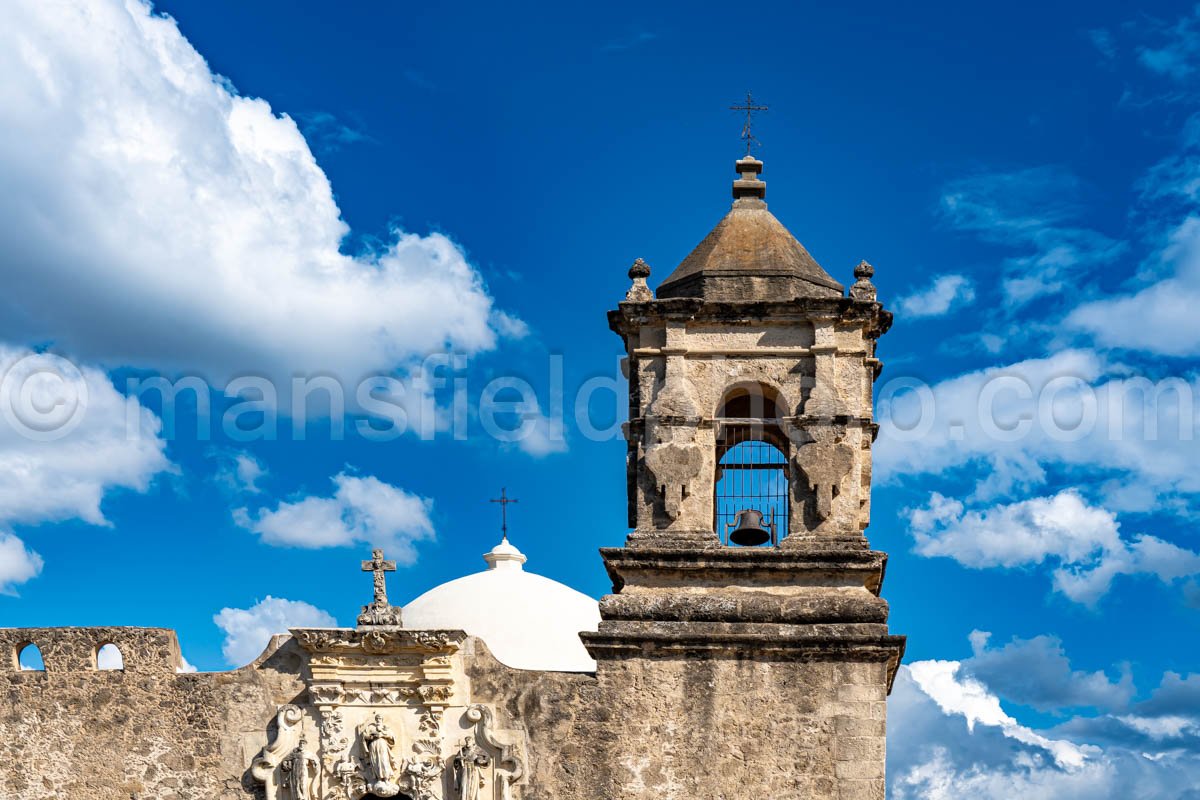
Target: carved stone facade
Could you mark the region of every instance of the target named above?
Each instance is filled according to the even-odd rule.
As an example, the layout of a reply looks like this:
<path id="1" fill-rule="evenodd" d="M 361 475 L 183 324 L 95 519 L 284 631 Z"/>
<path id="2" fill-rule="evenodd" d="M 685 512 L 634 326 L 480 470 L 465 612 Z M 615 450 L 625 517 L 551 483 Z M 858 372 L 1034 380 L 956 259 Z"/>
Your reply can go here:
<path id="1" fill-rule="evenodd" d="M 608 320 L 626 346 L 630 399 L 627 445 L 630 529 L 624 547 L 601 550 L 614 590 L 600 602 L 600 630 L 581 635 L 597 666 L 594 674 L 517 670 L 496 662 L 482 640 L 454 630 L 411 630 L 387 597 L 383 574 L 394 567 L 378 551 L 362 567 L 374 574 L 374 595 L 353 629 L 298 629 L 277 638 L 254 664 L 228 673 L 179 674 L 179 650 L 172 631 L 122 628 L 0 629 L 0 735 L 6 757 L 0 769 L 0 797 L 18 800 L 77 797 L 93 800 L 365 800 L 664 800 L 768 798 L 882 799 L 886 700 L 905 642 L 888 631 L 888 605 L 880 596 L 887 556 L 868 547 L 873 382 L 880 370 L 874 347 L 891 320 L 877 301 L 870 265 L 859 264 L 848 295 L 766 209 L 760 161 L 739 160 L 733 210 L 654 294 L 640 260 L 629 273 L 634 285 Z M 770 418 L 754 420 L 783 455 L 789 525 L 769 546 L 727 546 L 714 522 L 719 440 L 736 392 L 769 398 Z M 125 670 L 96 671 L 96 651 L 108 642 L 121 648 Z M 46 671 L 19 670 L 16 653 L 30 641 L 42 649 Z"/>
<path id="2" fill-rule="evenodd" d="M 254 760 L 250 774 L 264 786 L 267 800 L 358 800 L 364 797 L 405 797 L 414 800 L 514 800 L 521 796 L 519 782 L 523 774 L 521 732 L 497 730 L 493 710 L 483 705 L 470 703 L 461 650 L 466 635 L 459 631 L 410 631 L 397 628 L 361 626 L 358 630 L 293 629 L 294 640 L 307 656 L 307 692 L 302 700 L 282 706 L 276 714 L 273 739 Z"/>

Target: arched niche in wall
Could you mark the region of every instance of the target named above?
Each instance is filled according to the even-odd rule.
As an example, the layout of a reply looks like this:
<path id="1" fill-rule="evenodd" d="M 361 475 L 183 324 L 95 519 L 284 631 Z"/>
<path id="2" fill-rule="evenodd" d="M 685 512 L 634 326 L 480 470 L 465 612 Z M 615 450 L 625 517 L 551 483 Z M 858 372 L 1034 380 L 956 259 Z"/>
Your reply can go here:
<path id="1" fill-rule="evenodd" d="M 769 385 L 757 383 L 735 385 L 726 391 L 715 414 L 716 440 L 714 487 L 714 527 L 725 544 L 774 545 L 788 531 L 790 469 L 789 462 L 790 444 L 784 432 L 781 416 L 787 413 L 779 392 Z M 754 525 L 759 535 L 730 535 Z"/>
<path id="2" fill-rule="evenodd" d="M 123 656 L 119 648 L 114 643 L 105 643 L 98 648 L 95 655 L 96 667 L 99 670 L 124 670 Z"/>
<path id="3" fill-rule="evenodd" d="M 44 671 L 45 667 L 43 657 L 37 645 L 31 642 L 27 642 L 18 646 L 14 655 L 15 660 L 19 669 L 23 671 Z"/>

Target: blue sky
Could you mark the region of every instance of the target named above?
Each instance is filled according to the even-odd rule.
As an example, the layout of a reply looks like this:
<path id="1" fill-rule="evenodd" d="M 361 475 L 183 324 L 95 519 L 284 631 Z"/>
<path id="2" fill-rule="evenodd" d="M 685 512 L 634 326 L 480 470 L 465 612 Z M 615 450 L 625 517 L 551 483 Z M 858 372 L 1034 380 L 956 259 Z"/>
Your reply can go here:
<path id="1" fill-rule="evenodd" d="M 1189 797 L 1200 771 L 1200 678 L 1197 674 L 1200 554 L 1195 528 L 1200 459 L 1195 416 L 1178 397 L 1199 390 L 1200 304 L 1200 11 L 1188 4 L 921 4 L 606 5 L 602 7 L 221 2 L 159 4 L 17 0 L 0 41 L 0 179 L 1 361 L 4 401 L 26 397 L 54 430 L 9 412 L 0 441 L 0 625 L 132 624 L 177 628 L 188 661 L 205 670 L 248 661 L 270 631 L 292 623 L 350 622 L 370 590 L 356 563 L 378 541 L 406 561 L 390 585 L 398 601 L 471 570 L 497 539 L 499 487 L 517 497 L 510 530 L 534 569 L 598 597 L 608 589 L 596 550 L 625 538 L 623 441 L 580 430 L 574 408 L 582 386 L 594 386 L 591 425 L 607 429 L 620 418 L 619 342 L 604 320 L 628 286 L 627 265 L 641 256 L 661 281 L 725 212 L 741 120 L 726 108 L 750 90 L 772 107 L 757 126 L 772 210 L 842 283 L 864 257 L 897 324 L 884 340 L 871 543 L 891 554 L 885 592 L 910 648 L 892 700 L 890 787 L 894 797 Z M 354 430 L 367 408 L 353 392 L 367 374 L 398 381 L 409 428 L 423 418 L 432 435 L 364 436 Z M 479 414 L 489 384 L 503 403 L 528 386 L 531 435 L 508 443 L 488 433 Z M 327 408 L 292 414 L 295 375 L 348 387 L 349 436 L 338 436 Z M 192 380 L 212 407 L 213 435 L 199 435 L 194 391 L 169 408 L 132 384 L 158 377 Z M 1160 392 L 1158 435 L 1146 436 L 1141 405 L 1115 402 L 1141 384 Z M 255 412 L 223 393 L 261 378 L 279 391 Z M 895 380 L 927 387 L 929 429 L 906 435 L 919 395 Z M 88 390 L 80 412 L 39 402 L 64 387 Z M 454 354 L 422 382 L 427 354 Z M 992 428 L 978 414 L 980 396 L 992 398 Z M 244 432 L 222 429 L 222 414 L 233 414 Z"/>

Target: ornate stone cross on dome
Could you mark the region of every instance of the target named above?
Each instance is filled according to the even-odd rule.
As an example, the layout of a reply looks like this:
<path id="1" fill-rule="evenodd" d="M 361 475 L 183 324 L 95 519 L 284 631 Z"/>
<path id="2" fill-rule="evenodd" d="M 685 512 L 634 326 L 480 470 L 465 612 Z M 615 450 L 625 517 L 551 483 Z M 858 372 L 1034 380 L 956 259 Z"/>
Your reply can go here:
<path id="1" fill-rule="evenodd" d="M 384 560 L 383 549 L 373 549 L 371 560 L 363 560 L 361 567 L 362 571 L 373 573 L 374 594 L 373 601 L 362 609 L 357 621 L 360 626 L 373 625 L 401 626 L 401 608 L 390 606 L 387 595 L 385 573 L 396 571 L 396 562 L 392 560 Z"/>
<path id="2" fill-rule="evenodd" d="M 502 487 L 500 498 L 490 499 L 489 502 L 500 504 L 502 511 L 502 530 L 503 538 L 507 540 L 507 505 L 513 503 L 518 503 L 517 499 L 508 498 L 506 492 L 506 488 Z"/>
<path id="3" fill-rule="evenodd" d="M 746 116 L 740 138 L 744 140 L 746 144 L 746 155 L 750 156 L 752 146 L 758 144 L 762 144 L 752 135 L 753 113 L 757 111 L 765 111 L 769 110 L 769 106 L 756 104 L 752 96 L 752 93 L 748 91 L 744 103 L 740 105 L 731 106 L 729 110 L 742 111 L 746 111 Z"/>

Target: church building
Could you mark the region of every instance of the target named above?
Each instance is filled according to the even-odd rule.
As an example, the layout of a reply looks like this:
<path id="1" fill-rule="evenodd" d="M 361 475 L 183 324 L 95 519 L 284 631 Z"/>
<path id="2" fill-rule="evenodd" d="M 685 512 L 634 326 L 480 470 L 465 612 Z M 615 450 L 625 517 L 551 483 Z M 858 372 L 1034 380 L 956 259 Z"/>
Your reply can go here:
<path id="1" fill-rule="evenodd" d="M 730 212 L 653 291 L 648 266 L 638 259 L 629 270 L 631 287 L 607 320 L 625 347 L 629 397 L 626 461 L 629 533 L 599 551 L 613 590 L 599 602 L 542 576 L 507 536 L 484 557 L 486 569 L 439 586 L 401 606 L 390 603 L 385 578 L 396 567 L 378 550 L 361 566 L 373 579 L 373 593 L 353 628 L 298 628 L 274 638 L 257 661 L 230 672 L 182 673 L 178 642 L 172 630 L 122 627 L 0 629 L 1 798 L 116 800 L 754 800 L 877 800 L 884 797 L 886 700 L 906 643 L 888 630 L 888 604 L 880 595 L 888 556 L 869 547 L 873 384 L 881 369 L 875 345 L 892 321 L 877 299 L 869 263 L 858 264 L 849 289 L 825 271 L 767 207 L 761 160 L 738 159 Z M 123 670 L 97 670 L 97 652 L 109 643 L 121 650 Z M 30 644 L 41 650 L 45 671 L 21 670 L 19 655 Z"/>

